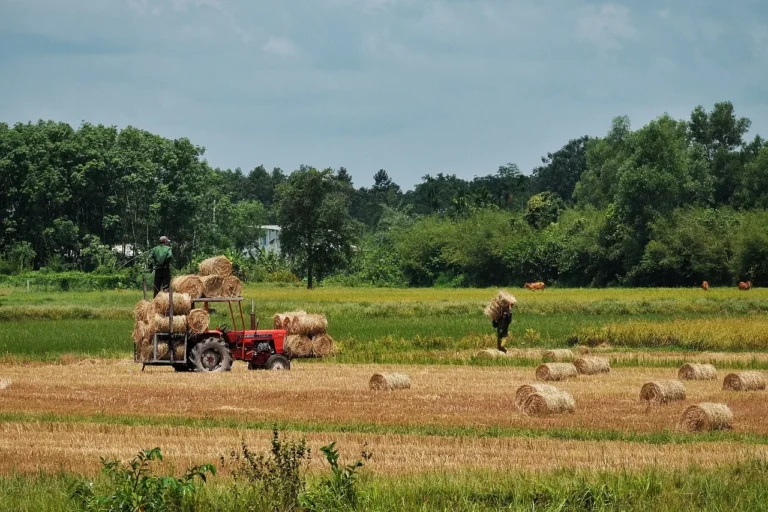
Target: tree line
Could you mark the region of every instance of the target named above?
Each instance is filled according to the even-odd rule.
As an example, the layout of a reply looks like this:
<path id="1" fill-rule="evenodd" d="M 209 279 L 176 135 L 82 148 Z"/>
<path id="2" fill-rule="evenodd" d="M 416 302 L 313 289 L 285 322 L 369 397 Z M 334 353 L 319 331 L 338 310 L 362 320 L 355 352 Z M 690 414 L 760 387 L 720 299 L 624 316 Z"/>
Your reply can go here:
<path id="1" fill-rule="evenodd" d="M 309 286 L 321 281 L 351 285 L 406 286 L 471 286 L 516 285 L 535 280 L 566 286 L 691 286 L 707 279 L 711 284 L 730 285 L 741 279 L 760 285 L 768 283 L 768 144 L 759 135 L 748 139 L 750 119 L 736 116 L 732 103 L 722 102 L 707 110 L 699 105 L 685 121 L 665 114 L 634 131 L 627 117 L 616 117 L 604 137 L 577 137 L 543 158 L 541 164 L 525 175 L 514 163 L 502 164 L 494 173 L 465 180 L 452 174 L 425 175 L 412 190 L 403 191 L 383 169 L 374 174 L 372 187 L 356 187 L 348 170 L 302 166 L 290 173 L 258 166 L 249 172 L 211 167 L 204 158 L 204 149 L 185 139 L 170 140 L 133 127 L 121 128 L 84 123 L 78 128 L 52 121 L 0 126 L 0 274 L 39 269 L 109 272 L 145 264 L 141 256 L 163 233 L 172 239 L 179 268 L 210 254 L 225 252 L 234 256 L 254 281 L 276 272 L 305 278 Z M 253 250 L 263 224 L 280 224 L 283 258 Z"/>

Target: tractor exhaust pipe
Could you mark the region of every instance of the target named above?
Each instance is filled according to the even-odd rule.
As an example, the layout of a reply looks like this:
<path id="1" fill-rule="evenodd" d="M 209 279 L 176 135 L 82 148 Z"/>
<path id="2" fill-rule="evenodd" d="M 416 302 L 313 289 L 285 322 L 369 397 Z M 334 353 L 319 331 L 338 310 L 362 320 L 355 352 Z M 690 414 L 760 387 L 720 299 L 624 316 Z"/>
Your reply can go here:
<path id="1" fill-rule="evenodd" d="M 252 330 L 256 330 L 256 317 L 254 309 L 254 301 L 252 298 L 251 302 L 250 323 L 250 329 Z"/>

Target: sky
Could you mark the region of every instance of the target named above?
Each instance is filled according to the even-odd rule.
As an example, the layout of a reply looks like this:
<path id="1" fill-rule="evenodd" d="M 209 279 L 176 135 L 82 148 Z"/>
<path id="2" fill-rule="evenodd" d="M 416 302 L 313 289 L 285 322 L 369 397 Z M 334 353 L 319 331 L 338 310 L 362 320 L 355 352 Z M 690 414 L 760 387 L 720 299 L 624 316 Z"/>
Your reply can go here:
<path id="1" fill-rule="evenodd" d="M 0 121 L 10 123 L 52 119 L 77 126 L 84 121 L 122 127 L 131 125 L 171 138 L 186 137 L 206 149 L 205 157 L 213 167 L 249 170 L 259 165 L 290 171 L 303 164 L 321 168 L 346 166 L 357 186 L 371 186 L 373 173 L 382 168 L 404 189 L 411 189 L 425 174 L 453 174 L 466 179 L 495 173 L 501 164 L 516 163 L 526 175 L 541 162 L 541 157 L 582 135 L 604 136 L 613 117 L 628 114 L 635 129 L 664 113 L 686 119 L 697 104 L 709 109 L 718 101 L 733 101 L 737 114 L 752 119 L 751 135 L 768 136 L 768 2 L 757 0 L 653 0 L 618 2 L 569 0 L 0 0 Z"/>

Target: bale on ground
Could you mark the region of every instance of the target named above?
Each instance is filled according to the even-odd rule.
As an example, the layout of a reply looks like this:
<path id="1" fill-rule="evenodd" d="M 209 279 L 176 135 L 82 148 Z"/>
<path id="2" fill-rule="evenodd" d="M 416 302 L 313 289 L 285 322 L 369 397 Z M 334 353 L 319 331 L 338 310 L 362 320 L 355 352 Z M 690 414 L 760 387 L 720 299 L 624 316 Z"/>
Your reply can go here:
<path id="1" fill-rule="evenodd" d="M 199 275 L 182 275 L 173 279 L 172 284 L 174 292 L 179 293 L 184 293 L 189 295 L 191 299 L 197 299 L 203 296 L 204 290 L 203 283 Z"/>
<path id="2" fill-rule="evenodd" d="M 496 349 L 486 349 L 478 351 L 475 355 L 475 358 L 487 359 L 490 358 L 496 358 L 506 356 L 506 353 L 500 351 Z"/>
<path id="3" fill-rule="evenodd" d="M 543 359 L 548 362 L 563 361 L 573 361 L 574 357 L 573 352 L 569 349 L 552 349 L 544 352 L 543 355 Z"/>
<path id="4" fill-rule="evenodd" d="M 187 325 L 190 333 L 197 334 L 206 331 L 209 327 L 210 319 L 209 312 L 203 309 L 192 309 L 186 316 Z"/>
<path id="5" fill-rule="evenodd" d="M 309 337 L 301 335 L 290 335 L 285 337 L 284 346 L 284 350 L 290 357 L 307 357 L 311 355 L 312 349 L 312 341 Z"/>
<path id="6" fill-rule="evenodd" d="M 527 384 L 519 387 L 516 392 L 515 397 L 515 406 L 521 410 L 528 396 L 534 393 L 557 393 L 561 391 L 560 389 L 554 386 L 543 384 Z"/>
<path id="7" fill-rule="evenodd" d="M 575 409 L 575 402 L 572 396 L 566 391 L 560 390 L 556 393 L 542 393 L 538 392 L 530 394 L 526 399 L 521 409 L 524 414 L 532 416 L 538 416 L 550 414 L 565 413 L 572 413 Z"/>
<path id="8" fill-rule="evenodd" d="M 586 375 L 593 375 L 601 373 L 610 373 L 610 362 L 608 358 L 592 357 L 583 357 L 575 360 L 573 364 L 577 369 L 579 373 Z"/>
<path id="9" fill-rule="evenodd" d="M 242 283 L 240 279 L 233 275 L 231 275 L 224 278 L 221 288 L 221 295 L 224 297 L 239 297 L 242 292 Z"/>
<path id="10" fill-rule="evenodd" d="M 537 367 L 535 373 L 537 380 L 550 381 L 559 381 L 578 376 L 578 369 L 571 363 L 543 363 Z"/>
<path id="11" fill-rule="evenodd" d="M 484 310 L 484 314 L 497 322 L 501 317 L 503 311 L 514 306 L 516 303 L 516 298 L 504 290 L 500 290 L 496 296 L 491 300 Z"/>
<path id="12" fill-rule="evenodd" d="M 762 373 L 755 371 L 746 371 L 744 372 L 730 373 L 725 378 L 723 384 L 723 390 L 743 391 L 766 390 L 766 379 Z"/>
<path id="13" fill-rule="evenodd" d="M 685 388 L 682 382 L 674 380 L 662 380 L 649 382 L 643 385 L 640 392 L 640 400 L 660 404 L 666 404 L 674 401 L 686 399 L 686 393 Z"/>
<path id="14" fill-rule="evenodd" d="M 215 275 L 224 278 L 232 274 L 232 262 L 224 256 L 218 256 L 216 257 L 210 258 L 203 261 L 199 264 L 199 274 L 202 276 L 208 276 Z"/>
<path id="15" fill-rule="evenodd" d="M 200 277 L 203 285 L 203 296 L 209 298 L 222 296 L 222 287 L 224 279 L 217 275 L 212 275 L 208 276 Z"/>
<path id="16" fill-rule="evenodd" d="M 146 322 L 150 317 L 151 303 L 145 300 L 140 300 L 136 305 L 134 309 L 135 322 Z"/>
<path id="17" fill-rule="evenodd" d="M 726 404 L 716 403 L 701 403 L 689 406 L 683 413 L 680 420 L 679 428 L 692 432 L 699 431 L 724 430 L 732 428 L 733 414 Z"/>
<path id="18" fill-rule="evenodd" d="M 185 315 L 174 315 L 173 318 L 172 327 L 170 324 L 170 317 L 158 315 L 157 313 L 153 318 L 151 326 L 155 333 L 166 333 L 170 332 L 177 333 L 184 333 L 187 329 L 187 320 Z"/>
<path id="19" fill-rule="evenodd" d="M 296 316 L 287 327 L 288 334 L 295 335 L 295 334 L 309 336 L 320 334 L 327 332 L 328 322 L 324 314 L 306 314 Z"/>
<path id="20" fill-rule="evenodd" d="M 407 375 L 396 373 L 376 373 L 370 378 L 369 385 L 370 389 L 375 390 L 386 390 L 407 389 L 411 387 L 410 379 Z"/>
<path id="21" fill-rule="evenodd" d="M 178 293 L 173 293 L 173 310 L 174 315 L 186 315 L 191 309 L 191 299 L 188 294 Z M 170 303 L 169 294 L 166 292 L 161 292 L 152 300 L 152 306 L 154 314 L 156 314 L 168 316 L 170 311 Z"/>
<path id="22" fill-rule="evenodd" d="M 678 376 L 680 380 L 713 380 L 717 378 L 716 368 L 710 364 L 686 363 L 679 369 Z"/>
<path id="23" fill-rule="evenodd" d="M 335 351 L 335 344 L 332 338 L 327 333 L 322 333 L 312 337 L 311 341 L 312 347 L 311 351 L 315 356 L 322 357 L 332 355 Z"/>

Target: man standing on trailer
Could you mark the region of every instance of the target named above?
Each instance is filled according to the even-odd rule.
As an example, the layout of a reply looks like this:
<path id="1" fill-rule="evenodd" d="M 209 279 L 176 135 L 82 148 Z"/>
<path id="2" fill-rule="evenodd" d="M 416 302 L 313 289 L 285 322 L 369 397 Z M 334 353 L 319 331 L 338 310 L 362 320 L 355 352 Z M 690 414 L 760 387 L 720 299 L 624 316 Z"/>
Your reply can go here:
<path id="1" fill-rule="evenodd" d="M 154 293 L 153 297 L 157 295 L 161 290 L 166 290 L 170 285 L 170 263 L 173 257 L 170 245 L 170 241 L 167 236 L 160 236 L 160 244 L 152 248 L 150 252 L 150 258 L 154 273 Z"/>

